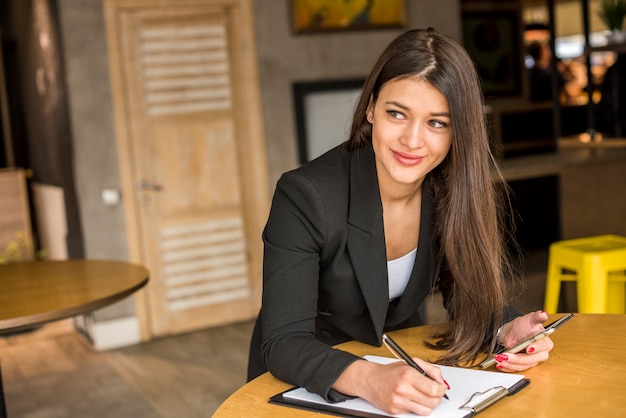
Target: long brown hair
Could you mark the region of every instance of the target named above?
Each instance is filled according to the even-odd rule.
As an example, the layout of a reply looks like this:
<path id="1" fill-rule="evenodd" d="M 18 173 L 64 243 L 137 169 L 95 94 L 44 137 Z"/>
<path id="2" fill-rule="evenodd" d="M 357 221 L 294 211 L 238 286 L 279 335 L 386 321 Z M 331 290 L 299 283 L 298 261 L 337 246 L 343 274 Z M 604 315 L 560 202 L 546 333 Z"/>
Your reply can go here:
<path id="1" fill-rule="evenodd" d="M 406 78 L 421 78 L 439 90 L 448 101 L 452 123 L 452 146 L 446 158 L 428 177 L 435 199 L 436 239 L 440 244 L 442 264 L 440 271 L 440 283 L 451 291 L 445 306 L 452 319 L 451 326 L 437 336 L 430 346 L 448 351 L 438 360 L 442 364 L 455 364 L 474 361 L 482 350 L 493 350 L 495 331 L 503 320 L 506 297 L 506 279 L 514 274 L 508 261 L 505 240 L 505 224 L 500 205 L 504 182 L 497 168 L 489 143 L 481 85 L 474 63 L 465 50 L 452 39 L 430 28 L 407 31 L 395 39 L 383 52 L 365 82 L 354 116 L 348 146 L 352 149 L 371 144 L 371 126 L 366 119 L 366 111 L 371 96 L 376 101 L 382 86 L 390 80 Z"/>

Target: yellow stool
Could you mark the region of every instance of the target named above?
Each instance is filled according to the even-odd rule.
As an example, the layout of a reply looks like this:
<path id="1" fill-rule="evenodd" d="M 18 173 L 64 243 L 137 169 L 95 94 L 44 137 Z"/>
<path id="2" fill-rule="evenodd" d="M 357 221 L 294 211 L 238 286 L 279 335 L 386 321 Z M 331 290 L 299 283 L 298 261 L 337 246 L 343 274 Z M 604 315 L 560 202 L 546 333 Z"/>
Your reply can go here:
<path id="1" fill-rule="evenodd" d="M 561 241 L 550 244 L 544 309 L 549 313 L 557 313 L 560 292 L 561 282 L 566 281 L 577 281 L 577 295 L 578 311 L 582 313 L 626 313 L 626 237 L 614 235 L 603 235 L 591 237 Z"/>

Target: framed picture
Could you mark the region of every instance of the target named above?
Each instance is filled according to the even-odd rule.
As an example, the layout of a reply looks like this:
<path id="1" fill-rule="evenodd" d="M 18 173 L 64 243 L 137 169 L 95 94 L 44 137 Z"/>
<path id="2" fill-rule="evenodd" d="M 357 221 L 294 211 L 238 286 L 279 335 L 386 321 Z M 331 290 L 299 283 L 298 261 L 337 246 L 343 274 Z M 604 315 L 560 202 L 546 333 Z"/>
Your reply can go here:
<path id="1" fill-rule="evenodd" d="M 522 88 L 521 71 L 522 62 L 521 49 L 521 32 L 519 28 L 519 14 L 514 11 L 501 11 L 499 12 L 467 12 L 462 14 L 462 21 L 464 45 L 466 49 L 475 60 L 479 74 L 483 82 L 483 89 L 485 96 L 512 96 L 521 95 Z"/>
<path id="2" fill-rule="evenodd" d="M 292 22 L 294 33 L 318 32 L 401 27 L 406 26 L 405 0 L 290 0 Z"/>
<path id="3" fill-rule="evenodd" d="M 293 93 L 299 163 L 303 164 L 317 157 L 348 139 L 354 110 L 365 79 L 347 79 L 339 80 L 308 82 L 297 82 L 293 84 Z"/>

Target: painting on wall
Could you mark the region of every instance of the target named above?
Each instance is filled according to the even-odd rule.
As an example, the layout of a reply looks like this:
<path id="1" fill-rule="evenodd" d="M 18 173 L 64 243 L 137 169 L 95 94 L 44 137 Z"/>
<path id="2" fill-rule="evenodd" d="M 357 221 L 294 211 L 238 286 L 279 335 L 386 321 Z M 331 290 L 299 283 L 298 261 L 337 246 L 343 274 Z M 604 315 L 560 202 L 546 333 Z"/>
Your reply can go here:
<path id="1" fill-rule="evenodd" d="M 521 41 L 518 21 L 519 17 L 517 12 L 481 12 L 463 13 L 462 19 L 464 46 L 474 59 L 481 78 L 483 82 L 483 89 L 485 96 L 511 96 L 520 95 L 522 86 L 521 73 L 521 63 L 520 45 Z"/>
<path id="2" fill-rule="evenodd" d="M 356 30 L 397 27 L 404 27 L 406 23 L 405 0 L 290 0 L 292 21 L 294 33 L 304 33 L 349 30 Z"/>

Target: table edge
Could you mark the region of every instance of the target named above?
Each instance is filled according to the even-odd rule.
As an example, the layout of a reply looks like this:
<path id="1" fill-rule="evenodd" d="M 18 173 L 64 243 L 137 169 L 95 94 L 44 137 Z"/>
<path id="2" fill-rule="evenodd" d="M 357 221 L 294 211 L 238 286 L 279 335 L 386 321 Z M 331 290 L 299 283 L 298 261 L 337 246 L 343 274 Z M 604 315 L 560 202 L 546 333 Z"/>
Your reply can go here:
<path id="1" fill-rule="evenodd" d="M 40 313 L 16 318 L 0 319 L 0 335 L 6 334 L 38 327 L 46 323 L 69 318 L 96 310 L 102 308 L 119 301 L 129 296 L 146 285 L 149 280 L 149 271 L 142 265 L 117 260 L 79 259 L 72 259 L 68 260 L 48 260 L 53 262 L 74 261 L 93 261 L 100 262 L 107 261 L 118 263 L 125 263 L 145 270 L 145 276 L 141 281 L 130 287 L 122 291 L 91 302 L 62 309 L 57 311 Z"/>

